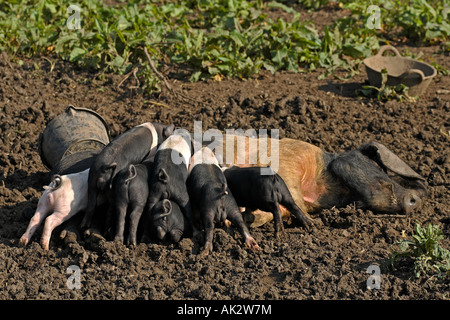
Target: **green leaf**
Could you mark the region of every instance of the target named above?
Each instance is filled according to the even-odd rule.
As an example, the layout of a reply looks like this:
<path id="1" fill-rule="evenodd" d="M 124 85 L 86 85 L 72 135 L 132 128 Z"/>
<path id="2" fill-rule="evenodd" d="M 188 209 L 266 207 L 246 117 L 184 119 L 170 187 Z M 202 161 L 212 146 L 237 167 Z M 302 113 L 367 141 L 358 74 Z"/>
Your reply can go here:
<path id="1" fill-rule="evenodd" d="M 400 241 L 399 248 L 401 252 L 406 252 L 409 248 L 409 246 L 413 244 L 413 242 L 405 240 L 401 242 Z"/>
<path id="2" fill-rule="evenodd" d="M 122 66 L 124 62 L 125 61 L 123 57 L 119 56 L 116 56 L 113 60 L 108 63 L 114 70 L 116 70 Z"/>
<path id="3" fill-rule="evenodd" d="M 243 47 L 246 40 L 244 36 L 240 33 L 235 30 L 234 30 L 230 32 L 230 37 L 235 43 L 239 47 Z"/>
<path id="4" fill-rule="evenodd" d="M 366 50 L 368 49 L 363 45 L 359 44 L 346 44 L 342 46 L 343 53 L 354 58 L 356 58 L 365 57 L 370 55 L 370 50 Z"/>
<path id="5" fill-rule="evenodd" d="M 272 51 L 272 61 L 277 65 L 280 67 L 283 65 L 283 60 L 287 55 L 287 50 L 284 46 L 282 49 L 278 50 Z"/>
<path id="6" fill-rule="evenodd" d="M 298 12 L 292 8 L 285 5 L 281 3 L 279 3 L 275 1 L 272 1 L 266 4 L 271 8 L 279 8 L 283 10 L 288 13 L 294 14 Z"/>
<path id="7" fill-rule="evenodd" d="M 263 63 L 263 67 L 267 70 L 271 72 L 273 74 L 275 73 L 277 69 L 276 68 L 274 65 L 269 62 L 265 61 Z"/>
<path id="8" fill-rule="evenodd" d="M 122 15 L 120 15 L 117 21 L 116 28 L 119 30 L 124 30 L 130 27 L 131 25 L 131 23 Z"/>
<path id="9" fill-rule="evenodd" d="M 202 73 L 201 71 L 196 71 L 198 72 L 193 73 L 190 78 L 189 80 L 192 82 L 197 82 L 199 80 Z"/>
<path id="10" fill-rule="evenodd" d="M 63 52 L 63 48 L 65 44 L 69 42 L 69 41 L 78 40 L 78 35 L 75 33 L 70 33 L 70 34 L 63 36 L 59 38 L 58 39 L 55 46 L 55 52 L 58 53 Z"/>
<path id="11" fill-rule="evenodd" d="M 69 57 L 69 61 L 74 62 L 75 62 L 82 58 L 83 56 L 86 52 L 84 49 L 80 48 L 74 48 L 71 52 Z"/>

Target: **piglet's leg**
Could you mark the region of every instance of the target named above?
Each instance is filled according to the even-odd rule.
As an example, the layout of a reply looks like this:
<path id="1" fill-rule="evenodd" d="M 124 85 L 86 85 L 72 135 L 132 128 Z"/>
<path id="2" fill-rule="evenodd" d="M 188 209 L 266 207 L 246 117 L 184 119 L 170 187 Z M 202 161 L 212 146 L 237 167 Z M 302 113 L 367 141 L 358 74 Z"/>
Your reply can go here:
<path id="1" fill-rule="evenodd" d="M 284 229 L 281 217 L 281 212 L 278 204 L 276 201 L 276 204 L 275 202 L 271 211 L 273 213 L 274 221 L 275 237 L 279 237 L 280 233 L 282 233 Z"/>
<path id="2" fill-rule="evenodd" d="M 19 241 L 20 245 L 27 245 L 35 231 L 42 223 L 51 211 L 51 209 L 44 205 L 40 202 L 34 215 L 31 219 L 29 224 L 25 232 L 21 237 Z"/>
<path id="3" fill-rule="evenodd" d="M 42 235 L 41 242 L 42 246 L 44 250 L 48 250 L 49 248 L 49 243 L 52 232 L 54 228 L 60 225 L 74 215 L 69 213 L 63 212 L 59 212 L 55 211 L 54 213 L 46 218 Z"/>
<path id="4" fill-rule="evenodd" d="M 127 207 L 126 204 L 119 204 L 121 205 L 117 205 L 117 215 L 116 228 L 116 232 L 114 240 L 117 241 L 123 242 L 125 223 L 126 215 L 127 211 Z"/>
<path id="5" fill-rule="evenodd" d="M 130 214 L 130 222 L 128 240 L 128 244 L 136 245 L 137 241 L 137 233 L 138 225 L 144 209 L 144 206 L 138 205 L 137 206 L 133 208 L 132 212 Z"/>
<path id="6" fill-rule="evenodd" d="M 258 245 L 252 236 L 251 236 L 249 231 L 243 220 L 241 213 L 238 211 L 233 210 L 233 211 L 227 213 L 227 220 L 229 220 L 232 224 L 236 226 L 239 232 L 243 237 L 245 240 L 245 245 L 254 251 L 259 250 L 259 246 Z"/>
<path id="7" fill-rule="evenodd" d="M 294 214 L 296 218 L 300 223 L 303 227 L 308 228 L 312 223 L 312 222 L 308 216 L 301 210 L 299 206 L 292 202 L 287 202 L 289 203 L 283 203 L 287 210 Z"/>
<path id="8" fill-rule="evenodd" d="M 201 232 L 197 227 L 195 223 L 191 206 L 189 199 L 189 197 L 186 192 L 187 198 L 186 196 L 187 200 L 185 201 L 181 200 L 179 203 L 181 209 L 189 223 L 192 227 L 193 235 L 194 239 L 200 236 Z"/>
<path id="9" fill-rule="evenodd" d="M 214 220 L 214 213 L 212 212 L 206 212 L 204 213 L 203 214 L 203 224 L 205 232 L 205 244 L 202 251 L 201 256 L 205 256 L 212 252 L 213 247 L 212 242 L 213 241 L 214 223 L 213 218 Z"/>

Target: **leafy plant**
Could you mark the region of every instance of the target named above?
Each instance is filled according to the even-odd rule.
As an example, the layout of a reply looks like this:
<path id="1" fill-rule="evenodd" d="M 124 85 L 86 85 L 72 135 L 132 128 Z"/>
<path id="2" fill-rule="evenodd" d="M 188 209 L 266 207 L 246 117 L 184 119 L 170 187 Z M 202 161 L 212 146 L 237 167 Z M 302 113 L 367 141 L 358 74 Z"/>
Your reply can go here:
<path id="1" fill-rule="evenodd" d="M 442 247 L 438 242 L 444 238 L 442 231 L 438 225 L 429 224 L 424 228 L 418 223 L 416 223 L 415 234 L 412 236 L 413 240 L 402 240 L 396 243 L 398 246 L 398 250 L 393 250 L 393 253 L 390 258 L 392 267 L 398 262 L 399 258 L 410 258 L 414 260 L 414 269 L 413 271 L 416 277 L 432 272 L 437 273 L 441 276 L 450 275 L 450 251 Z"/>
<path id="2" fill-rule="evenodd" d="M 380 15 L 381 29 L 377 31 L 380 37 L 387 39 L 398 40 L 402 37 L 415 41 L 419 40 L 428 43 L 439 43 L 448 41 L 450 34 L 450 26 L 448 16 L 450 13 L 450 0 L 413 0 L 409 1 L 395 0 L 375 0 L 368 3 L 365 1 L 342 1 L 345 3 L 344 8 L 352 10 L 352 19 L 363 21 L 367 21 L 372 13 L 367 11 L 368 5 L 376 5 L 380 10 Z"/>
<path id="3" fill-rule="evenodd" d="M 380 87 L 367 85 L 363 85 L 361 89 L 356 89 L 356 96 L 363 96 L 372 98 L 376 98 L 382 101 L 388 101 L 394 99 L 401 101 L 404 99 L 407 101 L 415 101 L 418 97 L 413 97 L 408 95 L 409 88 L 403 84 L 401 84 L 394 86 L 388 86 L 387 83 L 388 74 L 386 69 L 381 69 L 382 82 Z"/>

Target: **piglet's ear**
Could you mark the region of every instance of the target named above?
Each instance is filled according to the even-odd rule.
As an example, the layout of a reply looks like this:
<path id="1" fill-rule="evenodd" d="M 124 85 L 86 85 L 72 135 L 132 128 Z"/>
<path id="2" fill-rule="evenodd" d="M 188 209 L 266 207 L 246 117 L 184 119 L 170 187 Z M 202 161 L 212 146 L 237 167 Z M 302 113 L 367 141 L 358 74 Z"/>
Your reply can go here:
<path id="1" fill-rule="evenodd" d="M 374 141 L 372 141 L 361 146 L 359 149 L 361 153 L 374 161 L 379 165 L 384 168 L 388 169 L 393 172 L 403 177 L 421 180 L 426 180 L 412 169 L 402 160 L 385 146 L 384 145 Z"/>
<path id="2" fill-rule="evenodd" d="M 163 201 L 163 209 L 164 213 L 170 213 L 172 210 L 172 205 L 170 201 L 171 200 L 165 199 Z"/>
<path id="3" fill-rule="evenodd" d="M 221 191 L 221 195 L 222 197 L 226 195 L 228 195 L 227 186 L 227 184 L 222 184 Z"/>
<path id="4" fill-rule="evenodd" d="M 158 180 L 164 183 L 168 183 L 168 178 L 169 178 L 166 171 L 164 169 L 160 169 L 158 173 Z"/>
<path id="5" fill-rule="evenodd" d="M 163 138 L 165 139 L 171 135 L 172 135 L 173 132 L 175 128 L 176 127 L 172 124 L 168 126 L 163 129 Z"/>

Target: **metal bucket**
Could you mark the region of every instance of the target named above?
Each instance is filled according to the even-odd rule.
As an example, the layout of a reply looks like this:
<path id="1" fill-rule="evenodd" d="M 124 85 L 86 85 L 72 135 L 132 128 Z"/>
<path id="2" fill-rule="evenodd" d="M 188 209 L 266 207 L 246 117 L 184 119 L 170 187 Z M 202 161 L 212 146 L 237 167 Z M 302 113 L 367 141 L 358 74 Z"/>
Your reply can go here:
<path id="1" fill-rule="evenodd" d="M 52 169 L 61 159 L 67 155 L 81 151 L 92 150 L 101 150 L 111 141 L 106 123 L 102 117 L 94 111 L 86 108 L 79 108 L 69 105 L 64 112 L 50 121 L 39 139 L 39 152 L 42 162 L 48 169 Z"/>
<path id="2" fill-rule="evenodd" d="M 381 47 L 378 53 L 374 56 L 365 59 L 363 62 L 365 66 L 369 81 L 372 86 L 381 87 L 382 79 L 381 70 L 386 68 L 388 76 L 386 85 L 395 86 L 399 84 L 403 84 L 409 87 L 409 94 L 412 96 L 418 96 L 424 93 L 424 92 L 437 73 L 436 69 L 429 64 L 409 58 L 402 57 L 395 47 L 388 45 L 386 45 Z M 396 56 L 382 56 L 385 51 L 392 51 Z"/>

